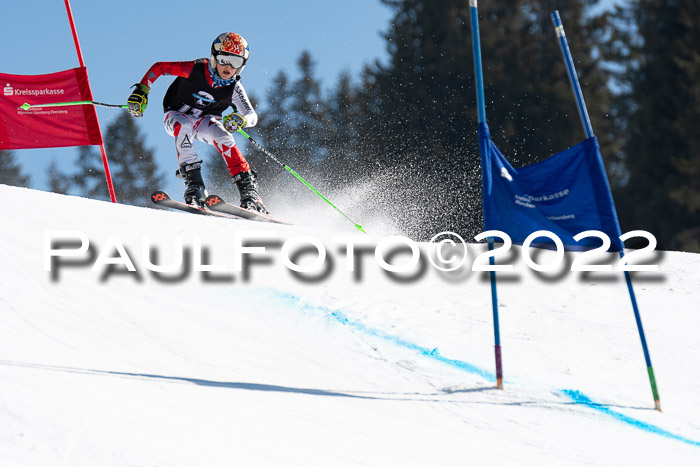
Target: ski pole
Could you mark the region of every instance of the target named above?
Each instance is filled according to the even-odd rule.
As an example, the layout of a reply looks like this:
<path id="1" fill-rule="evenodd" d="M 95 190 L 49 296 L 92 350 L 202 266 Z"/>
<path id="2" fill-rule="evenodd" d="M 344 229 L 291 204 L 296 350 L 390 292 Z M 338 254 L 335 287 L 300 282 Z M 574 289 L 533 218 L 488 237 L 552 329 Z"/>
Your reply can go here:
<path id="1" fill-rule="evenodd" d="M 246 132 L 239 128 L 237 131 L 245 137 L 260 150 L 271 159 L 282 167 L 295 177 L 344 217 L 349 221 L 354 224 L 357 230 L 366 233 L 363 229 L 363 227 L 351 219 L 308 182 L 304 179 L 290 167 L 278 159 L 261 145 L 247 134 Z"/>
<path id="2" fill-rule="evenodd" d="M 31 108 L 48 107 L 68 106 L 77 105 L 87 105 L 91 104 L 105 107 L 118 108 L 128 108 L 128 105 L 109 104 L 93 101 L 75 101 L 71 102 L 63 102 L 59 103 L 39 104 L 32 105 L 25 103 L 19 107 L 25 111 Z"/>

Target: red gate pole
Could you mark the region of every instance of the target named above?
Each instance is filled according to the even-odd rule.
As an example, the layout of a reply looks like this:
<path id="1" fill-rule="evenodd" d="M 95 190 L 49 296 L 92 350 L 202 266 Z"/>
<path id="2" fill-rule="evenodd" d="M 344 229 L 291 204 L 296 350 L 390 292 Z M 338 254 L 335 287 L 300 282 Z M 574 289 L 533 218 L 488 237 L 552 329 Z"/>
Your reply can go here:
<path id="1" fill-rule="evenodd" d="M 64 0 L 71 29 L 78 57 L 80 67 L 85 68 L 86 70 L 86 78 L 88 82 L 88 88 L 90 95 L 88 100 L 93 100 L 91 89 L 89 83 L 89 78 L 87 78 L 87 70 L 85 66 L 78 38 L 69 0 Z M 100 145 L 100 150 L 111 201 L 115 204 L 117 202 L 108 162 L 104 141 Z M 95 110 L 95 117 L 100 134 L 101 134 L 97 113 Z"/>

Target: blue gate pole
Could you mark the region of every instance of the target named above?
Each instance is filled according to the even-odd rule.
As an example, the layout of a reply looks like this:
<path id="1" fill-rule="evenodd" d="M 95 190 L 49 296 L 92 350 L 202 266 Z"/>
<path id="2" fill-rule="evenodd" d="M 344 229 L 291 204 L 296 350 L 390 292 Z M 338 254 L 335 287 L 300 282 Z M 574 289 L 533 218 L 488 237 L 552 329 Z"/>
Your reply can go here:
<path id="1" fill-rule="evenodd" d="M 592 127 L 585 103 L 568 44 L 561 19 L 558 11 L 553 11 L 552 16 L 556 34 L 558 38 L 560 47 L 566 66 L 570 82 L 577 104 L 577 106 L 586 137 L 590 138 L 594 136 Z M 630 275 L 628 271 L 624 271 L 624 274 L 642 346 L 656 409 L 661 412 L 661 404 L 644 330 L 633 287 Z M 619 253 L 622 259 L 624 256 L 624 247 Z"/>
<path id="2" fill-rule="evenodd" d="M 475 73 L 478 115 L 479 123 L 486 123 L 485 103 L 479 29 L 478 21 L 477 0 L 470 0 L 470 10 L 472 41 Z M 497 388 L 503 390 L 503 382 L 502 359 L 500 337 L 500 329 L 498 311 L 497 284 L 495 271 L 490 271 L 490 279 L 492 303 L 492 308 L 494 332 L 494 342 Z M 488 250 L 492 252 L 494 245 L 494 237 L 487 237 Z M 489 257 L 489 263 L 492 267 L 495 263 L 493 256 Z M 480 150 L 483 151 L 486 149 L 480 146 Z M 482 167 L 482 176 L 485 173 Z M 484 160 L 484 154 L 482 154 L 482 160 Z"/>
<path id="3" fill-rule="evenodd" d="M 559 40 L 560 47 L 565 63 L 568 75 L 577 105 L 578 111 L 583 128 L 587 138 L 593 137 L 594 135 L 588 112 L 585 103 L 579 81 L 576 72 L 566 37 L 562 23 L 558 11 L 554 11 L 552 15 L 556 34 Z"/>

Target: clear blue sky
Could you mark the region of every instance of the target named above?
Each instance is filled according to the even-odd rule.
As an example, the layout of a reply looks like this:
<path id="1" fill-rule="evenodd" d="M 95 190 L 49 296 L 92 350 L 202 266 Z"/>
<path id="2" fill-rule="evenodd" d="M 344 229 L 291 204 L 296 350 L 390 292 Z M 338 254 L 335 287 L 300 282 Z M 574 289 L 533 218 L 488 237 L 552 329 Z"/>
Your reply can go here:
<path id="1" fill-rule="evenodd" d="M 95 101 L 124 104 L 132 86 L 155 61 L 188 60 L 208 56 L 211 43 L 220 32 L 233 31 L 245 36 L 250 45 L 251 56 L 243 75 L 245 89 L 257 99 L 265 98 L 274 76 L 283 68 L 296 77 L 296 61 L 303 50 L 308 50 L 316 62 L 317 75 L 325 89 L 332 87 L 341 71 L 348 70 L 356 78 L 364 65 L 387 56 L 382 32 L 388 30 L 392 12 L 377 0 L 310 0 L 298 1 L 268 0 L 203 2 L 181 0 L 122 1 L 72 0 L 71 5 Z M 0 72 L 26 75 L 50 73 L 79 66 L 63 0 L 13 1 L 4 3 L 0 20 L 0 35 L 3 45 L 0 54 Z M 157 160 L 167 176 L 166 190 L 179 194 L 183 183 L 171 176 L 177 166 L 173 141 L 163 130 L 161 100 L 173 77 L 161 77 L 150 92 L 149 108 L 139 123 L 146 137 L 146 144 L 155 151 Z M 24 171 L 32 175 L 32 188 L 47 189 L 46 172 L 52 159 L 58 161 L 61 168 L 69 171 L 77 152 L 76 148 L 15 151 Z M 98 107 L 98 115 L 103 132 L 120 110 Z M 200 144 L 201 154 L 208 154 L 209 148 Z M 602 5 L 607 6 L 617 0 L 603 0 Z"/>
<path id="2" fill-rule="evenodd" d="M 269 0 L 200 2 L 180 0 L 121 1 L 71 0 L 71 6 L 95 101 L 123 104 L 131 91 L 130 86 L 141 78 L 151 64 L 157 61 L 188 60 L 208 56 L 212 41 L 220 32 L 233 31 L 245 36 L 250 45 L 250 58 L 243 75 L 243 82 L 248 93 L 263 100 L 275 75 L 283 68 L 296 77 L 296 61 L 303 50 L 308 50 L 316 62 L 317 75 L 325 89 L 334 86 L 341 71 L 347 70 L 357 77 L 364 64 L 386 57 L 385 43 L 380 34 L 388 28 L 392 13 L 377 0 L 313 0 L 295 1 Z M 0 72 L 26 75 L 50 73 L 79 66 L 63 0 L 13 1 L 3 3 L 0 19 L 0 35 L 3 45 L 0 54 Z M 182 190 L 182 182 L 170 176 L 178 166 L 172 139 L 164 133 L 162 122 L 163 116 L 161 101 L 173 77 L 161 77 L 149 95 L 149 108 L 139 122 L 146 137 L 147 146 L 155 150 L 158 161 L 169 180 L 165 188 L 178 193 Z M 17 159 L 32 177 L 32 188 L 46 189 L 46 172 L 52 160 L 57 160 L 62 170 L 68 170 L 77 153 L 77 148 L 14 151 Z M 120 109 L 98 108 L 98 115 L 103 132 Z M 203 144 L 198 147 L 203 154 L 208 154 L 209 148 Z"/>

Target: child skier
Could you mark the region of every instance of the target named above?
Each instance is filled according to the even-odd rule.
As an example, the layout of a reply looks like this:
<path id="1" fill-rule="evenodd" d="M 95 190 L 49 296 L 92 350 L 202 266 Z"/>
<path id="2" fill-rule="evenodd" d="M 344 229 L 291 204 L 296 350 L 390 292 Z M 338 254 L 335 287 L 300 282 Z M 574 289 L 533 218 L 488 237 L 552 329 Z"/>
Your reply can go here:
<path id="1" fill-rule="evenodd" d="M 249 56 L 248 42 L 238 34 L 229 32 L 220 34 L 212 43 L 210 59 L 203 58 L 192 61 L 170 62 L 156 62 L 146 73 L 127 100 L 129 112 L 136 117 L 141 117 L 147 106 L 147 97 L 154 82 L 162 75 L 173 75 L 177 77 L 168 89 L 163 101 L 165 116 L 164 124 L 167 133 L 175 138 L 179 167 L 176 175 L 185 180 L 186 189 L 184 195 L 186 203 L 202 206 L 207 194 L 201 172 L 201 161 L 193 145 L 195 139 L 215 146 L 226 162 L 229 173 L 240 192 L 240 204 L 242 208 L 268 213 L 258 193 L 255 174 L 234 141 L 233 135 L 238 129 L 256 126 L 258 117 L 240 81 L 242 72 Z M 222 118 L 222 114 L 230 106 L 234 111 Z"/>

